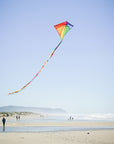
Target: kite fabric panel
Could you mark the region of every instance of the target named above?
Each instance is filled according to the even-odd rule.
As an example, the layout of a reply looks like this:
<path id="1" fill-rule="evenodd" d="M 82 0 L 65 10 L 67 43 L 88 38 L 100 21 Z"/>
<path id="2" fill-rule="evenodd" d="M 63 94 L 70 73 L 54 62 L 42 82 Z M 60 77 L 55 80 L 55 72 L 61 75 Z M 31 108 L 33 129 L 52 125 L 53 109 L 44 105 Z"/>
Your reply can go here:
<path id="1" fill-rule="evenodd" d="M 73 25 L 66 21 L 66 22 L 61 23 L 54 26 L 58 33 L 61 39 L 61 40 L 54 50 L 53 50 L 49 56 L 49 57 L 42 66 L 41 68 L 37 73 L 32 79 L 31 81 L 30 81 L 20 89 L 13 92 L 8 93 L 8 95 L 11 95 L 19 92 L 26 88 L 34 79 L 38 76 L 45 66 L 49 61 L 51 59 L 55 52 L 61 44 L 63 40 L 63 39 L 66 34 L 73 26 Z"/>
<path id="2" fill-rule="evenodd" d="M 61 39 L 62 41 L 63 39 L 66 34 L 73 26 L 73 25 L 66 21 L 66 22 L 61 23 L 54 26 L 56 29 Z"/>

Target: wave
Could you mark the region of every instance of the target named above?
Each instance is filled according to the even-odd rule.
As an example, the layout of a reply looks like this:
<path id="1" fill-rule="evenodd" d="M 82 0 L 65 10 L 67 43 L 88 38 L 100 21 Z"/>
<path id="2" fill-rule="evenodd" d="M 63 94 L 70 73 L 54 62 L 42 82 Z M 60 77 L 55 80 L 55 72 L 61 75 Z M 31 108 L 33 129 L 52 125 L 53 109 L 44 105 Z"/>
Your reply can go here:
<path id="1" fill-rule="evenodd" d="M 97 113 L 95 114 L 68 114 L 70 118 L 70 116 L 75 120 L 105 120 L 108 121 L 106 120 L 114 121 L 114 114 L 110 113 L 105 114 Z"/>

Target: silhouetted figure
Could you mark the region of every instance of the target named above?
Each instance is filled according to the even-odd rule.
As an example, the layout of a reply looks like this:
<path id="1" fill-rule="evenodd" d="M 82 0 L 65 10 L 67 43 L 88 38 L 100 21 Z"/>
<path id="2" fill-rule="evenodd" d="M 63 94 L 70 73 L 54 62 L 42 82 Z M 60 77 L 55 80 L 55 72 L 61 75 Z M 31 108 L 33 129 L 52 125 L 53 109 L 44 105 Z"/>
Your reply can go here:
<path id="1" fill-rule="evenodd" d="M 73 120 L 74 119 L 71 115 L 69 119 L 69 120 Z"/>
<path id="2" fill-rule="evenodd" d="M 69 119 L 71 120 L 72 119 L 71 115 Z"/>
<path id="3" fill-rule="evenodd" d="M 16 116 L 16 120 L 18 120 L 18 116 Z"/>
<path id="4" fill-rule="evenodd" d="M 20 120 L 20 116 L 16 116 L 16 120 Z"/>
<path id="5" fill-rule="evenodd" d="M 5 131 L 5 126 L 6 120 L 4 116 L 2 120 L 3 126 L 3 131 Z"/>

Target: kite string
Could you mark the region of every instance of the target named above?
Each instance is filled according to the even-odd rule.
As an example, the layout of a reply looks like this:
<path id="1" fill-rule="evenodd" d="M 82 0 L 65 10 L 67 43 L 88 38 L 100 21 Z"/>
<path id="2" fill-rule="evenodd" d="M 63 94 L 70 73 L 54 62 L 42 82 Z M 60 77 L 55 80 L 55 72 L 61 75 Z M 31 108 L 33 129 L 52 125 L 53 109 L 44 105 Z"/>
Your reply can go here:
<path id="1" fill-rule="evenodd" d="M 41 68 L 35 76 L 33 77 L 31 81 L 30 81 L 24 86 L 20 89 L 16 91 L 9 93 L 7 94 L 9 95 L 17 93 L 21 91 L 27 87 L 39 74 L 43 69 L 50 59 L 51 59 L 55 52 L 58 48 L 62 42 L 64 40 L 61 40 L 54 50 L 53 50 L 49 56 L 49 57 L 42 66 Z"/>

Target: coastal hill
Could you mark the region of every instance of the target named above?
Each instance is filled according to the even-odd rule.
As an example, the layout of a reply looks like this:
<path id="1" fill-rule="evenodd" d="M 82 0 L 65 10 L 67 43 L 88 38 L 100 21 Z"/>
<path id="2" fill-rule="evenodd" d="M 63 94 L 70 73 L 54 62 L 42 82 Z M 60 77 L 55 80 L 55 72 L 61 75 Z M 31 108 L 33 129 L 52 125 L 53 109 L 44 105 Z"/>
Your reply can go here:
<path id="1" fill-rule="evenodd" d="M 60 108 L 51 108 L 37 107 L 31 107 L 17 106 L 2 106 L 4 107 L 0 107 L 0 112 L 31 112 L 35 113 L 48 114 L 65 114 L 66 112 L 66 111 Z"/>

